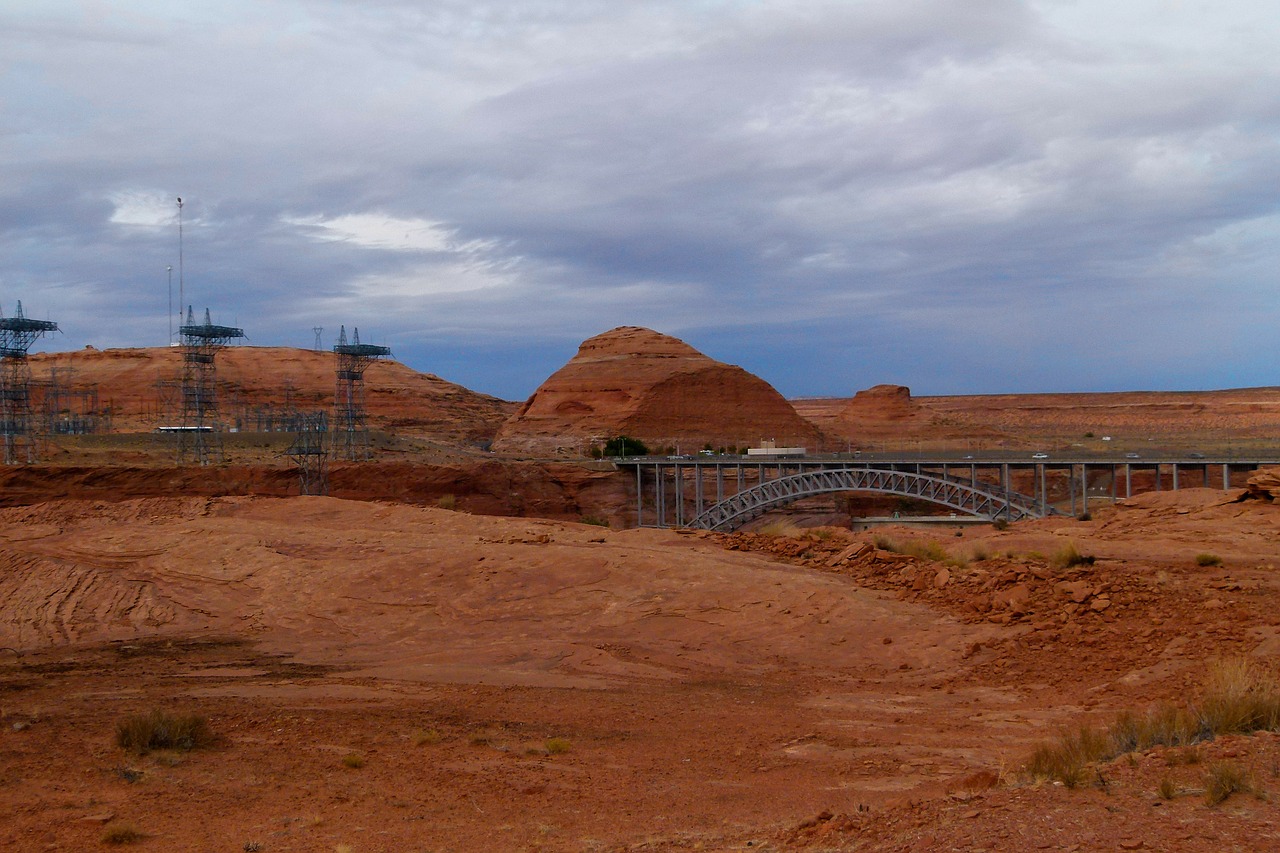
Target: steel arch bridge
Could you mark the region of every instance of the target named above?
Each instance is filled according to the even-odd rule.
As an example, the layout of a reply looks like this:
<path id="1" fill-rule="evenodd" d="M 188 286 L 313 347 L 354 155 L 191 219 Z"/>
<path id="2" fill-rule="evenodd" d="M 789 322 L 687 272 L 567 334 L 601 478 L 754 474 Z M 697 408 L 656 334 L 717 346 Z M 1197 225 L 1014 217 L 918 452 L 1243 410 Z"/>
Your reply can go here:
<path id="1" fill-rule="evenodd" d="M 1004 518 L 1010 521 L 1042 517 L 1054 512 L 1031 497 L 1002 489 L 987 490 L 962 482 L 924 474 L 869 468 L 844 468 L 831 470 L 814 470 L 766 481 L 736 494 L 712 506 L 688 523 L 689 527 L 711 530 L 732 530 L 774 508 L 817 494 L 851 491 L 868 491 L 922 499 L 979 517 L 993 519 Z"/>

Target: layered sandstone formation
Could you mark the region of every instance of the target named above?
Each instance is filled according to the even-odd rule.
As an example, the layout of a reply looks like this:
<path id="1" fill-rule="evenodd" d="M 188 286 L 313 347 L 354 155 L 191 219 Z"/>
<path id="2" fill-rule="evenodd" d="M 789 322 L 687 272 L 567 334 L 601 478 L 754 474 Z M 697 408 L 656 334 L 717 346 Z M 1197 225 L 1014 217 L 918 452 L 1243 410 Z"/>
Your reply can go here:
<path id="1" fill-rule="evenodd" d="M 170 421 L 179 409 L 175 384 L 182 374 L 181 349 L 160 347 L 99 350 L 91 348 L 76 351 L 33 355 L 30 360 L 34 380 L 47 381 L 56 374 L 60 385 L 76 393 L 96 388 L 100 407 L 110 407 L 115 432 L 141 432 Z M 515 405 L 471 390 L 429 374 L 420 373 L 393 360 L 373 362 L 365 373 L 365 400 L 370 427 L 412 433 L 459 443 L 486 443 Z M 216 355 L 220 419 L 252 431 L 264 409 L 332 410 L 335 393 L 335 356 L 330 352 L 281 347 L 229 346 Z"/>
<path id="2" fill-rule="evenodd" d="M 581 452 L 593 442 L 621 434 L 637 438 L 653 448 L 678 448 L 686 453 L 709 444 L 712 448 L 754 446 L 764 439 L 773 439 L 778 445 L 814 448 L 821 442 L 819 430 L 800 416 L 772 386 L 741 368 L 716 361 L 676 338 L 643 328 L 620 327 L 586 340 L 572 359 L 543 383 L 529 400 L 501 426 L 494 444 L 496 450 L 511 452 Z"/>

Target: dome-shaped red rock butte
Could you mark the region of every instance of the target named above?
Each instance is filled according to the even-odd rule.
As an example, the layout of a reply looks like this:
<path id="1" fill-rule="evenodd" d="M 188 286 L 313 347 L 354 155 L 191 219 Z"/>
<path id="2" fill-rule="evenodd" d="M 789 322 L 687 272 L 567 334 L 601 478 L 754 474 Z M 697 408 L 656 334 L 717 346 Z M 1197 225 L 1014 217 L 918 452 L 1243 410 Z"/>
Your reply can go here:
<path id="1" fill-rule="evenodd" d="M 688 452 L 709 444 L 712 448 L 752 446 L 767 438 L 782 446 L 816 447 L 821 437 L 816 427 L 798 415 L 788 402 L 767 383 L 739 367 L 718 362 L 676 338 L 642 327 L 622 326 L 583 341 L 576 355 L 542 384 L 530 399 L 499 428 L 494 448 L 506 452 L 581 452 L 592 442 L 623 434 L 642 440 L 652 448 L 676 447 Z"/>

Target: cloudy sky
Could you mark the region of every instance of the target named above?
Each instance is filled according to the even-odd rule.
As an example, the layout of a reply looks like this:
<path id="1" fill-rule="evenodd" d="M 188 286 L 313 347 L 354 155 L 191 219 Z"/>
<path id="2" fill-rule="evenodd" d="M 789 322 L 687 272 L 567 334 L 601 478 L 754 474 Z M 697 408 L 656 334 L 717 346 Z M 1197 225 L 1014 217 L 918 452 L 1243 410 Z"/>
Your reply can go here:
<path id="1" fill-rule="evenodd" d="M 245 327 L 252 344 L 312 347 L 318 325 L 329 348 L 341 323 L 413 367 L 506 399 L 525 399 L 585 338 L 619 325 L 647 325 L 760 375 L 788 396 L 845 395 L 880 382 L 907 384 L 918 394 L 1213 388 L 1280 384 L 1276 329 L 1280 329 L 1280 19 L 1273 0 L 92 0 L 0 0 L 0 310 L 56 320 L 64 331 L 36 349 L 164 345 L 169 337 L 169 284 L 217 322 Z M 177 196 L 184 198 L 180 277 Z"/>

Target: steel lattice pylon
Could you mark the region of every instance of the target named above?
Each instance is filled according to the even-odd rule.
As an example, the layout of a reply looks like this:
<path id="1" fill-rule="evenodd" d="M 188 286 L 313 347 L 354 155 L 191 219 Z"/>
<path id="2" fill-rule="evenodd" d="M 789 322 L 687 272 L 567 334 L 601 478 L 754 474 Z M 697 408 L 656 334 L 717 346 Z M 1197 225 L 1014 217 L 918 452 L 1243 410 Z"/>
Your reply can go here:
<path id="1" fill-rule="evenodd" d="M 203 324 L 196 324 L 189 306 L 186 321 L 179 329 L 182 342 L 182 423 L 180 428 L 177 454 L 179 465 L 191 460 L 201 465 L 208 465 L 212 455 L 220 459 L 222 451 L 218 436 L 215 355 L 231 340 L 246 337 L 242 329 L 212 324 L 207 307 Z"/>
<path id="2" fill-rule="evenodd" d="M 368 460 L 372 455 L 366 418 L 364 392 L 364 373 L 372 362 L 391 353 L 388 347 L 360 343 L 358 329 L 353 329 L 352 341 L 348 342 L 344 326 L 340 326 L 339 338 L 333 349 L 336 356 L 336 383 L 333 425 L 335 453 L 342 458 L 355 461 Z"/>
<path id="3" fill-rule="evenodd" d="M 302 413 L 298 417 L 299 427 L 295 440 L 286 452 L 293 459 L 299 470 L 300 484 L 300 495 L 326 495 L 328 491 L 327 473 L 329 453 L 328 430 L 328 418 L 325 412 Z"/>
<path id="4" fill-rule="evenodd" d="M 31 403 L 30 396 L 31 374 L 27 354 L 34 341 L 48 332 L 58 330 L 57 324 L 51 321 L 31 320 L 24 317 L 20 300 L 14 318 L 0 317 L 0 433 L 4 438 L 4 464 L 13 464 L 21 461 L 34 462 L 38 455 L 31 424 Z"/>

